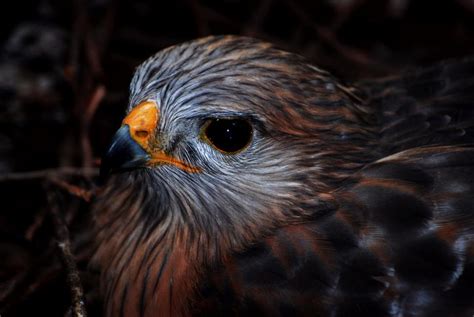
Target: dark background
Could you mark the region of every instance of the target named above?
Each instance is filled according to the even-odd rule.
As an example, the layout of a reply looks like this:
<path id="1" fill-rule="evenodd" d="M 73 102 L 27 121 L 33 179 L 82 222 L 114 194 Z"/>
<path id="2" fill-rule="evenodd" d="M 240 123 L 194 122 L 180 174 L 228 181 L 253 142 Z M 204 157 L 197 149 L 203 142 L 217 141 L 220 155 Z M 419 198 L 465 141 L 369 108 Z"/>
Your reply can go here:
<path id="1" fill-rule="evenodd" d="M 74 250 L 85 291 L 87 306 L 90 315 L 100 315 L 96 273 L 87 270 L 88 247 L 81 244 L 85 235 L 84 225 L 90 216 L 88 201 L 96 188 L 97 168 L 101 154 L 122 119 L 128 96 L 128 85 L 135 67 L 148 56 L 169 45 L 211 34 L 237 34 L 258 37 L 305 56 L 319 66 L 348 81 L 396 74 L 406 68 L 427 65 L 448 58 L 458 58 L 474 54 L 474 0 L 435 1 L 431 0 L 326 0 L 316 1 L 268 0 L 242 1 L 232 0 L 210 1 L 185 0 L 173 1 L 54 0 L 46 1 L 9 1 L 0 12 L 0 254 L 0 316 L 35 315 L 70 315 L 71 297 L 63 263 L 56 241 L 67 241 L 66 226 L 71 232 L 71 238 L 77 246 Z"/>

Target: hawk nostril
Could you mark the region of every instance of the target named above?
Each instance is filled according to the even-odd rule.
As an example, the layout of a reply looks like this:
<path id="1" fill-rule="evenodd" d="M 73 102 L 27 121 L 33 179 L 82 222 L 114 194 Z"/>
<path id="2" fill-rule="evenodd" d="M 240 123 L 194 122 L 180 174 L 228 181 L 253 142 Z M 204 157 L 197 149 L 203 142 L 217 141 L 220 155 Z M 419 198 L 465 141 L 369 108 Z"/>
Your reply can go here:
<path id="1" fill-rule="evenodd" d="M 135 135 L 140 138 L 144 138 L 148 137 L 149 133 L 149 132 L 143 130 L 139 130 L 135 132 Z"/>

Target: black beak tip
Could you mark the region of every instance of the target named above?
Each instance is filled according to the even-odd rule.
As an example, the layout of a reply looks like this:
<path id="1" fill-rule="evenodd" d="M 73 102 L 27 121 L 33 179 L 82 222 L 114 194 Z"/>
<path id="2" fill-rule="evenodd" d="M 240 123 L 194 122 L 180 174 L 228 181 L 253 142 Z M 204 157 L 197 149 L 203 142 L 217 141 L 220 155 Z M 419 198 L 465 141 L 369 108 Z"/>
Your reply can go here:
<path id="1" fill-rule="evenodd" d="M 124 125 L 117 131 L 112 140 L 111 144 L 102 159 L 100 170 L 100 181 L 104 182 L 110 174 L 125 170 L 128 170 L 139 167 L 143 167 L 149 159 L 149 155 L 143 149 L 139 144 L 134 141 L 130 135 L 128 126 Z"/>

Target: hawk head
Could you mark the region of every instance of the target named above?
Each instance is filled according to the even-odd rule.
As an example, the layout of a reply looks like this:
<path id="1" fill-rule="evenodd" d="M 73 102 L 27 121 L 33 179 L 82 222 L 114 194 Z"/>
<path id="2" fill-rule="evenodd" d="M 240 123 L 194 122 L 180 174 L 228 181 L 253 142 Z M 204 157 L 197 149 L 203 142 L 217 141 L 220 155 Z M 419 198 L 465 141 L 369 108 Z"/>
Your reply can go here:
<path id="1" fill-rule="evenodd" d="M 177 281 L 179 276 L 199 273 L 198 263 L 217 261 L 232 251 L 243 247 L 275 226 L 286 222 L 301 221 L 324 211 L 333 201 L 331 192 L 341 180 L 370 159 L 371 119 L 369 111 L 362 106 L 355 90 L 341 85 L 328 73 L 309 64 L 304 58 L 278 49 L 267 43 L 244 37 L 222 36 L 205 38 L 168 48 L 151 57 L 138 67 L 131 83 L 127 114 L 104 159 L 102 169 L 105 174 L 111 174 L 95 206 L 95 219 L 98 245 L 94 260 L 103 270 L 108 300 L 120 307 L 120 296 L 140 288 L 144 298 L 160 292 L 160 282 L 144 290 L 132 282 L 159 275 Z M 192 277 L 180 287 L 192 289 Z"/>

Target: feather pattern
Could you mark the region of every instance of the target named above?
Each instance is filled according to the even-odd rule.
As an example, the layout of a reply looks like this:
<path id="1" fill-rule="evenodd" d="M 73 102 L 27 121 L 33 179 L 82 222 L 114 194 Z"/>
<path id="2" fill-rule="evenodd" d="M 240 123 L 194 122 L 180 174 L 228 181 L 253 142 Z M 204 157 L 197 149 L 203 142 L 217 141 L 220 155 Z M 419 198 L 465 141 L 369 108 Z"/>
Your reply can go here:
<path id="1" fill-rule="evenodd" d="M 95 204 L 94 219 L 96 250 L 92 263 L 102 271 L 102 286 L 107 316 L 210 316 L 258 314 L 272 316 L 471 316 L 474 311 L 474 101 L 474 60 L 446 63 L 388 78 L 346 86 L 328 73 L 310 64 L 300 56 L 282 51 L 267 43 L 245 37 L 219 36 L 201 39 L 169 48 L 154 55 L 139 67 L 131 83 L 129 110 L 144 100 L 154 100 L 159 107 L 160 119 L 156 133 L 160 148 L 170 155 L 201 169 L 201 173 L 191 173 L 166 165 L 123 172 L 110 177 Z M 245 118 L 254 128 L 252 140 L 244 151 L 230 155 L 217 151 L 199 137 L 202 126 L 210 118 Z"/>

